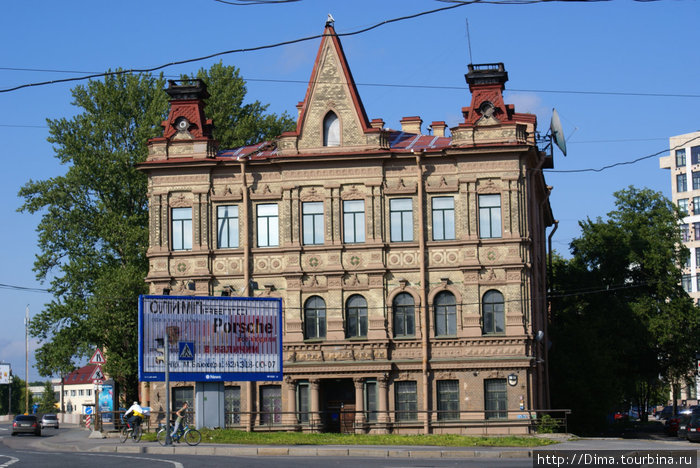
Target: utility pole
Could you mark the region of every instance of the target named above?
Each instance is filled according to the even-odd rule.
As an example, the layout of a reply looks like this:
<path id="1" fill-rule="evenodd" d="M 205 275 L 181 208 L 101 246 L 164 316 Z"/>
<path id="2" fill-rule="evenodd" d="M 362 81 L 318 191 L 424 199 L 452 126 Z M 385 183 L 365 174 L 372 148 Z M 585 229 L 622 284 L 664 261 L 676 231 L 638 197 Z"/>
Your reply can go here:
<path id="1" fill-rule="evenodd" d="M 28 402 L 29 390 L 29 374 L 28 376 L 29 368 L 29 339 L 28 335 L 29 317 L 29 305 L 27 305 L 25 311 L 25 379 L 26 377 L 25 385 L 25 414 L 29 414 L 29 406 Z"/>

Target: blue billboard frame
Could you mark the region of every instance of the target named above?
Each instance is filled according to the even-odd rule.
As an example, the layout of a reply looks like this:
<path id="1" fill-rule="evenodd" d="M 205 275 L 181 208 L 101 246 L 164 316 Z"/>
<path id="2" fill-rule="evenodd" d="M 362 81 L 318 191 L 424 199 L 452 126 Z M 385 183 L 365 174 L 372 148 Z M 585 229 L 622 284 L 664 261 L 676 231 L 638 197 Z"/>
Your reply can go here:
<path id="1" fill-rule="evenodd" d="M 193 301 L 238 302 L 255 302 L 262 301 L 276 304 L 277 318 L 277 353 L 279 365 L 279 371 L 258 371 L 232 372 L 176 371 L 170 370 L 169 375 L 170 381 L 204 382 L 243 381 L 281 381 L 283 377 L 282 332 L 282 300 L 278 298 L 207 296 L 175 296 L 141 295 L 139 299 L 138 332 L 138 358 L 139 380 L 145 382 L 165 381 L 165 372 L 144 371 L 144 300 L 148 299 L 159 300 Z M 171 346 L 178 347 L 177 343 L 170 343 Z"/>

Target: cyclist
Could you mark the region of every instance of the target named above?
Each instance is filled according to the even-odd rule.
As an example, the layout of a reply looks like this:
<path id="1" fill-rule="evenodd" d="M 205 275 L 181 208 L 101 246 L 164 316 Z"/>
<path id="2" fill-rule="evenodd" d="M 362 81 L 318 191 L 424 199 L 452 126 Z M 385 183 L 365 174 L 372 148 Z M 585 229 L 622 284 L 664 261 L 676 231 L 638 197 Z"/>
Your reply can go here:
<path id="1" fill-rule="evenodd" d="M 129 409 L 125 412 L 124 417 L 127 421 L 130 427 L 134 428 L 141 425 L 145 413 L 144 409 L 140 406 L 139 402 L 135 401 Z"/>
<path id="2" fill-rule="evenodd" d="M 175 413 L 177 417 L 171 434 L 171 437 L 175 437 L 182 422 L 184 416 L 189 406 L 188 402 L 184 402 L 183 406 L 178 410 Z"/>

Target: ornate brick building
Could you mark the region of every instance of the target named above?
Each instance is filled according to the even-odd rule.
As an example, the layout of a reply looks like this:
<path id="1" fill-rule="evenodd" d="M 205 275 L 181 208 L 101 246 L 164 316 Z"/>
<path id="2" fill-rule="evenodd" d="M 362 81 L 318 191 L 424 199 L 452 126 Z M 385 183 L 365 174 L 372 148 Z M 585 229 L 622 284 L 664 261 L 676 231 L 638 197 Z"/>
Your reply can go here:
<path id="1" fill-rule="evenodd" d="M 303 102 L 298 103 L 297 130 L 253 146 L 220 151 L 213 140 L 203 103 L 207 91 L 201 82 L 170 84 L 171 108 L 162 137 L 151 140 L 148 159 L 141 167 L 149 175 L 150 237 L 148 281 L 151 293 L 282 297 L 283 302 L 284 382 L 227 382 L 224 386 L 227 425 L 251 430 L 284 429 L 373 432 L 524 432 L 532 410 L 547 409 L 546 350 L 546 228 L 554 223 L 542 169 L 553 165 L 535 144 L 536 116 L 518 113 L 502 100 L 507 74 L 502 64 L 470 65 L 466 78 L 472 95 L 471 106 L 462 108 L 464 121 L 445 134 L 445 122 L 431 122 L 432 135 L 421 134 L 422 121 L 418 116 L 401 119 L 402 130 L 390 130 L 381 119 L 368 120 L 339 39 L 327 24 Z M 150 384 L 148 398 L 156 409 L 165 398 L 158 384 Z M 194 386 L 179 384 L 175 401 Z"/>

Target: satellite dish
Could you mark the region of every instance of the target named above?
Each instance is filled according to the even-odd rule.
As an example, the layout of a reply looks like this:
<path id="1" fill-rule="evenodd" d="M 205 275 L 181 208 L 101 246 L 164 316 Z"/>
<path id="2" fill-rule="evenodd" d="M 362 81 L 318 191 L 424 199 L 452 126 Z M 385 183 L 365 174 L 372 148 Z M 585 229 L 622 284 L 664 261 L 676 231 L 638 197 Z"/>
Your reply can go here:
<path id="1" fill-rule="evenodd" d="M 566 142 L 560 120 L 557 110 L 553 108 L 552 116 L 550 126 L 551 137 L 553 141 L 558 147 L 566 157 L 567 151 L 566 146 Z"/>

